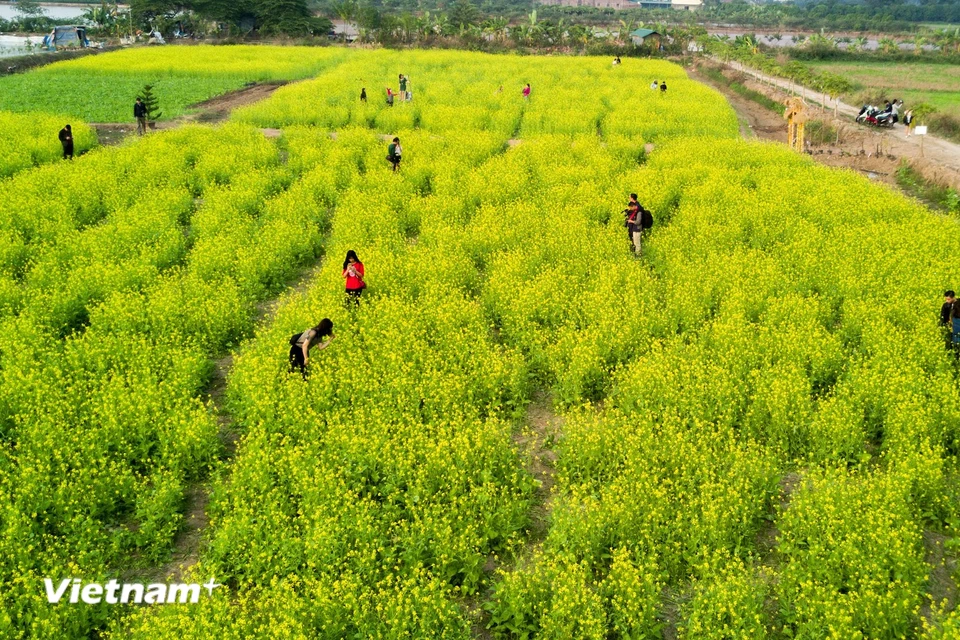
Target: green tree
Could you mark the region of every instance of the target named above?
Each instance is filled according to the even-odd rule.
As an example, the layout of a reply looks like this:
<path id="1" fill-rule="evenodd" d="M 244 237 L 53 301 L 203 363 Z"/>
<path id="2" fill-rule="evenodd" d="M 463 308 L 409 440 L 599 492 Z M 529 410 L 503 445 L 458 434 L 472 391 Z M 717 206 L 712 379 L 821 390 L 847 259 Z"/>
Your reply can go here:
<path id="1" fill-rule="evenodd" d="M 923 48 L 923 46 L 927 44 L 928 40 L 926 36 L 922 34 L 917 34 L 910 40 L 914 46 L 914 51 L 915 55 L 921 55 Z"/>
<path id="2" fill-rule="evenodd" d="M 937 112 L 937 108 L 927 102 L 922 102 L 913 107 L 912 108 L 913 119 L 916 125 L 927 125 L 930 116 Z"/>
<path id="3" fill-rule="evenodd" d="M 344 28 L 343 31 L 343 37 L 346 41 L 346 27 L 348 23 L 354 19 L 357 13 L 358 6 L 356 0 L 339 0 L 331 5 L 331 9 L 336 17 L 340 19 Z"/>
<path id="4" fill-rule="evenodd" d="M 153 84 L 145 84 L 136 97 L 142 100 L 146 113 L 146 118 L 147 122 L 155 122 L 162 114 L 159 110 L 159 99 L 153 92 Z"/>
<path id="5" fill-rule="evenodd" d="M 838 117 L 839 105 L 841 95 L 848 93 L 852 90 L 852 85 L 845 77 L 832 73 L 826 72 L 820 75 L 822 90 L 827 94 L 835 101 L 835 117 Z"/>
<path id="6" fill-rule="evenodd" d="M 306 0 L 256 0 L 255 9 L 257 20 L 257 24 L 261 33 L 272 34 L 304 35 L 318 32 L 325 26 L 317 22 L 308 8 Z M 328 25 L 330 21 L 323 19 Z"/>
<path id="7" fill-rule="evenodd" d="M 118 9 L 116 5 L 108 6 L 104 1 L 98 6 L 94 6 L 84 10 L 83 19 L 100 29 L 109 28 L 114 26 L 117 19 Z"/>
<path id="8" fill-rule="evenodd" d="M 41 6 L 37 0 L 16 0 L 15 7 L 16 12 L 21 15 L 27 17 L 38 17 L 45 14 L 45 9 Z"/>
<path id="9" fill-rule="evenodd" d="M 899 43 L 894 39 L 889 37 L 879 38 L 878 45 L 880 50 L 885 53 L 897 53 L 899 50 Z"/>
<path id="10" fill-rule="evenodd" d="M 489 18 L 482 23 L 484 35 L 492 36 L 495 41 L 499 42 L 503 40 L 509 23 L 507 19 L 501 16 L 502 17 L 493 17 Z"/>
<path id="11" fill-rule="evenodd" d="M 480 11 L 468 0 L 457 0 L 450 9 L 447 15 L 450 24 L 461 31 L 465 30 L 467 27 L 479 24 L 480 20 Z"/>

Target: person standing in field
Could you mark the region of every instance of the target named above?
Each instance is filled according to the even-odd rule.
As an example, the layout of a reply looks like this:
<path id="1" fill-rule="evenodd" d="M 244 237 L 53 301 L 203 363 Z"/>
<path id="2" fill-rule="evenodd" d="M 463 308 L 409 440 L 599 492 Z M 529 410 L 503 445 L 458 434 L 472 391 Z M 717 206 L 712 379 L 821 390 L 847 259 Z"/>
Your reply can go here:
<path id="1" fill-rule="evenodd" d="M 628 239 L 631 244 L 631 249 L 635 254 L 638 250 L 640 245 L 639 239 L 639 235 L 641 231 L 639 218 L 640 212 L 640 206 L 637 198 L 637 194 L 631 193 L 627 209 L 624 210 L 625 218 L 625 223 L 628 233 Z"/>
<path id="2" fill-rule="evenodd" d="M 386 92 L 386 102 L 388 106 L 392 107 L 394 103 L 394 95 L 391 88 L 387 87 Z"/>
<path id="3" fill-rule="evenodd" d="M 348 250 L 343 265 L 343 276 L 345 279 L 345 289 L 348 301 L 352 301 L 354 305 L 359 306 L 360 297 L 366 286 L 364 279 L 364 267 L 354 250 Z"/>
<path id="4" fill-rule="evenodd" d="M 951 306 L 950 317 L 951 339 L 952 346 L 955 352 L 960 356 L 960 301 L 955 300 Z"/>
<path id="5" fill-rule="evenodd" d="M 391 163 L 393 167 L 393 171 L 396 172 L 401 162 L 402 148 L 400 144 L 400 140 L 398 137 L 394 137 L 392 142 L 388 147 L 388 153 L 387 158 Z"/>
<path id="6" fill-rule="evenodd" d="M 74 141 L 73 139 L 71 125 L 67 124 L 64 128 L 60 130 L 58 137 L 61 143 L 63 150 L 63 159 L 73 159 L 74 151 Z"/>
<path id="7" fill-rule="evenodd" d="M 651 83 L 650 88 L 650 89 L 655 91 L 657 90 L 659 86 L 658 81 L 655 80 Z"/>
<path id="8" fill-rule="evenodd" d="M 365 88 L 361 89 L 360 97 L 360 101 L 364 103 L 367 103 L 367 97 L 366 93 Z"/>
<path id="9" fill-rule="evenodd" d="M 307 368 L 309 361 L 309 350 L 317 345 L 320 350 L 327 348 L 334 338 L 333 331 L 333 322 L 328 318 L 324 318 L 314 327 L 291 337 L 290 342 L 291 346 L 289 356 L 290 368 L 289 372 L 293 373 L 299 369 L 303 380 L 307 379 Z"/>
<path id="10" fill-rule="evenodd" d="M 135 103 L 133 111 L 137 124 L 137 133 L 141 136 L 146 133 L 147 125 L 147 112 L 146 107 L 140 97 L 137 97 Z"/>
<path id="11" fill-rule="evenodd" d="M 399 74 L 399 81 L 400 97 L 401 101 L 407 101 L 407 84 L 408 80 L 403 74 Z"/>
<path id="12" fill-rule="evenodd" d="M 939 325 L 945 329 L 945 342 L 948 350 L 952 344 L 958 342 L 956 324 L 953 322 L 954 308 L 958 306 L 958 302 L 955 297 L 955 293 L 952 289 L 944 292 L 944 302 L 941 308 Z"/>
<path id="13" fill-rule="evenodd" d="M 660 86 L 660 91 L 661 95 L 665 95 L 665 94 L 667 90 L 667 86 L 665 81 L 661 81 Z"/>
<path id="14" fill-rule="evenodd" d="M 527 100 L 530 98 L 531 90 L 530 82 L 529 84 L 528 82 L 522 92 L 523 98 Z"/>

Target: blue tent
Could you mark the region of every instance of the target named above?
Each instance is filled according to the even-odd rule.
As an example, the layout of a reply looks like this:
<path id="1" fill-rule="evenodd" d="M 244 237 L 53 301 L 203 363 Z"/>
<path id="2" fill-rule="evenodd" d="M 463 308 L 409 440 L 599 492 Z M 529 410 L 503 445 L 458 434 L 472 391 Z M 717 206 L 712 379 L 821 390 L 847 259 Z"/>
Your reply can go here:
<path id="1" fill-rule="evenodd" d="M 76 46 L 81 48 L 89 46 L 89 41 L 86 37 L 85 27 L 81 26 L 56 26 L 43 40 L 43 46 L 49 49 L 55 49 L 59 47 Z"/>

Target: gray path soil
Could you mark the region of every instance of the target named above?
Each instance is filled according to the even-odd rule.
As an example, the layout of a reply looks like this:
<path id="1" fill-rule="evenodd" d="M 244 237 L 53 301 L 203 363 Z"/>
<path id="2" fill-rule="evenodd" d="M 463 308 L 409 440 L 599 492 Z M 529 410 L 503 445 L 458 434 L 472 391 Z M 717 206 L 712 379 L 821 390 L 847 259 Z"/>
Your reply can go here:
<path id="1" fill-rule="evenodd" d="M 174 542 L 172 555 L 167 563 L 143 575 L 150 581 L 179 582 L 199 560 L 204 540 L 204 534 L 210 522 L 207 512 L 211 488 L 208 480 L 189 487 L 185 497 L 184 520 Z M 223 445 L 222 463 L 228 463 L 235 455 L 239 434 L 235 428 L 233 418 L 225 407 L 225 396 L 227 381 L 233 366 L 234 355 L 231 353 L 214 361 L 215 368 L 208 390 L 208 405 L 212 414 L 216 416 L 219 424 L 219 437 Z M 292 296 L 303 296 L 316 278 L 323 263 L 322 258 L 304 268 L 285 292 L 274 298 L 263 301 L 257 305 L 256 326 L 270 324 L 280 306 Z"/>

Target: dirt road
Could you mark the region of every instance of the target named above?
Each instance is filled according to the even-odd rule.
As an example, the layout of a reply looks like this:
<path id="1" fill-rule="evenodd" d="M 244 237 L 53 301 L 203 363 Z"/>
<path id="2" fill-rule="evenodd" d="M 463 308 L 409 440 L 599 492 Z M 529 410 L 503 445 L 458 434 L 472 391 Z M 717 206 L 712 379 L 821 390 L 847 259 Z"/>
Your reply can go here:
<path id="1" fill-rule="evenodd" d="M 810 115 L 814 119 L 825 121 L 840 132 L 840 141 L 811 146 L 809 150 L 815 159 L 826 165 L 853 169 L 872 179 L 897 186 L 896 172 L 903 160 L 907 161 L 929 181 L 960 189 L 960 145 L 928 137 L 924 142 L 924 157 L 920 156 L 919 142 L 916 137 L 907 138 L 903 126 L 892 129 L 879 129 L 855 123 L 853 118 L 859 110 L 841 103 L 841 117 L 837 120 L 832 109 L 812 107 Z M 786 142 L 786 123 L 781 116 L 755 102 L 732 91 L 729 86 L 718 84 L 694 68 L 687 71 L 691 78 L 708 85 L 723 93 L 738 114 L 745 137 L 755 136 L 767 140 Z M 774 79 L 760 74 L 762 80 L 754 74 L 741 71 L 739 66 L 722 66 L 724 75 L 741 83 L 749 88 L 780 102 L 791 94 L 788 90 L 797 86 L 781 87 Z M 811 90 L 806 89 L 807 101 L 820 104 L 810 98 Z"/>
<path id="2" fill-rule="evenodd" d="M 266 99 L 287 82 L 273 82 L 269 83 L 254 84 L 210 99 L 190 106 L 197 111 L 173 119 L 157 122 L 154 130 L 164 130 L 178 127 L 188 122 L 202 122 L 206 123 L 217 122 L 227 119 L 234 109 Z M 107 145 L 120 143 L 126 136 L 136 132 L 136 121 L 127 123 L 90 123 L 97 131 L 100 144 Z"/>
<path id="3" fill-rule="evenodd" d="M 906 158 L 927 173 L 931 171 L 940 174 L 940 180 L 960 189 L 960 145 L 934 136 L 907 136 L 906 128 L 898 124 L 891 129 L 873 130 L 865 125 L 857 125 L 852 122 L 861 108 L 839 101 L 839 110 L 841 119 L 876 136 L 879 149 L 887 154 Z M 806 102 L 824 106 L 825 110 L 834 110 L 835 101 L 815 91 L 784 79 L 773 77 L 734 62 L 733 67 L 742 73 L 752 77 L 761 83 L 791 94 L 804 96 Z"/>

